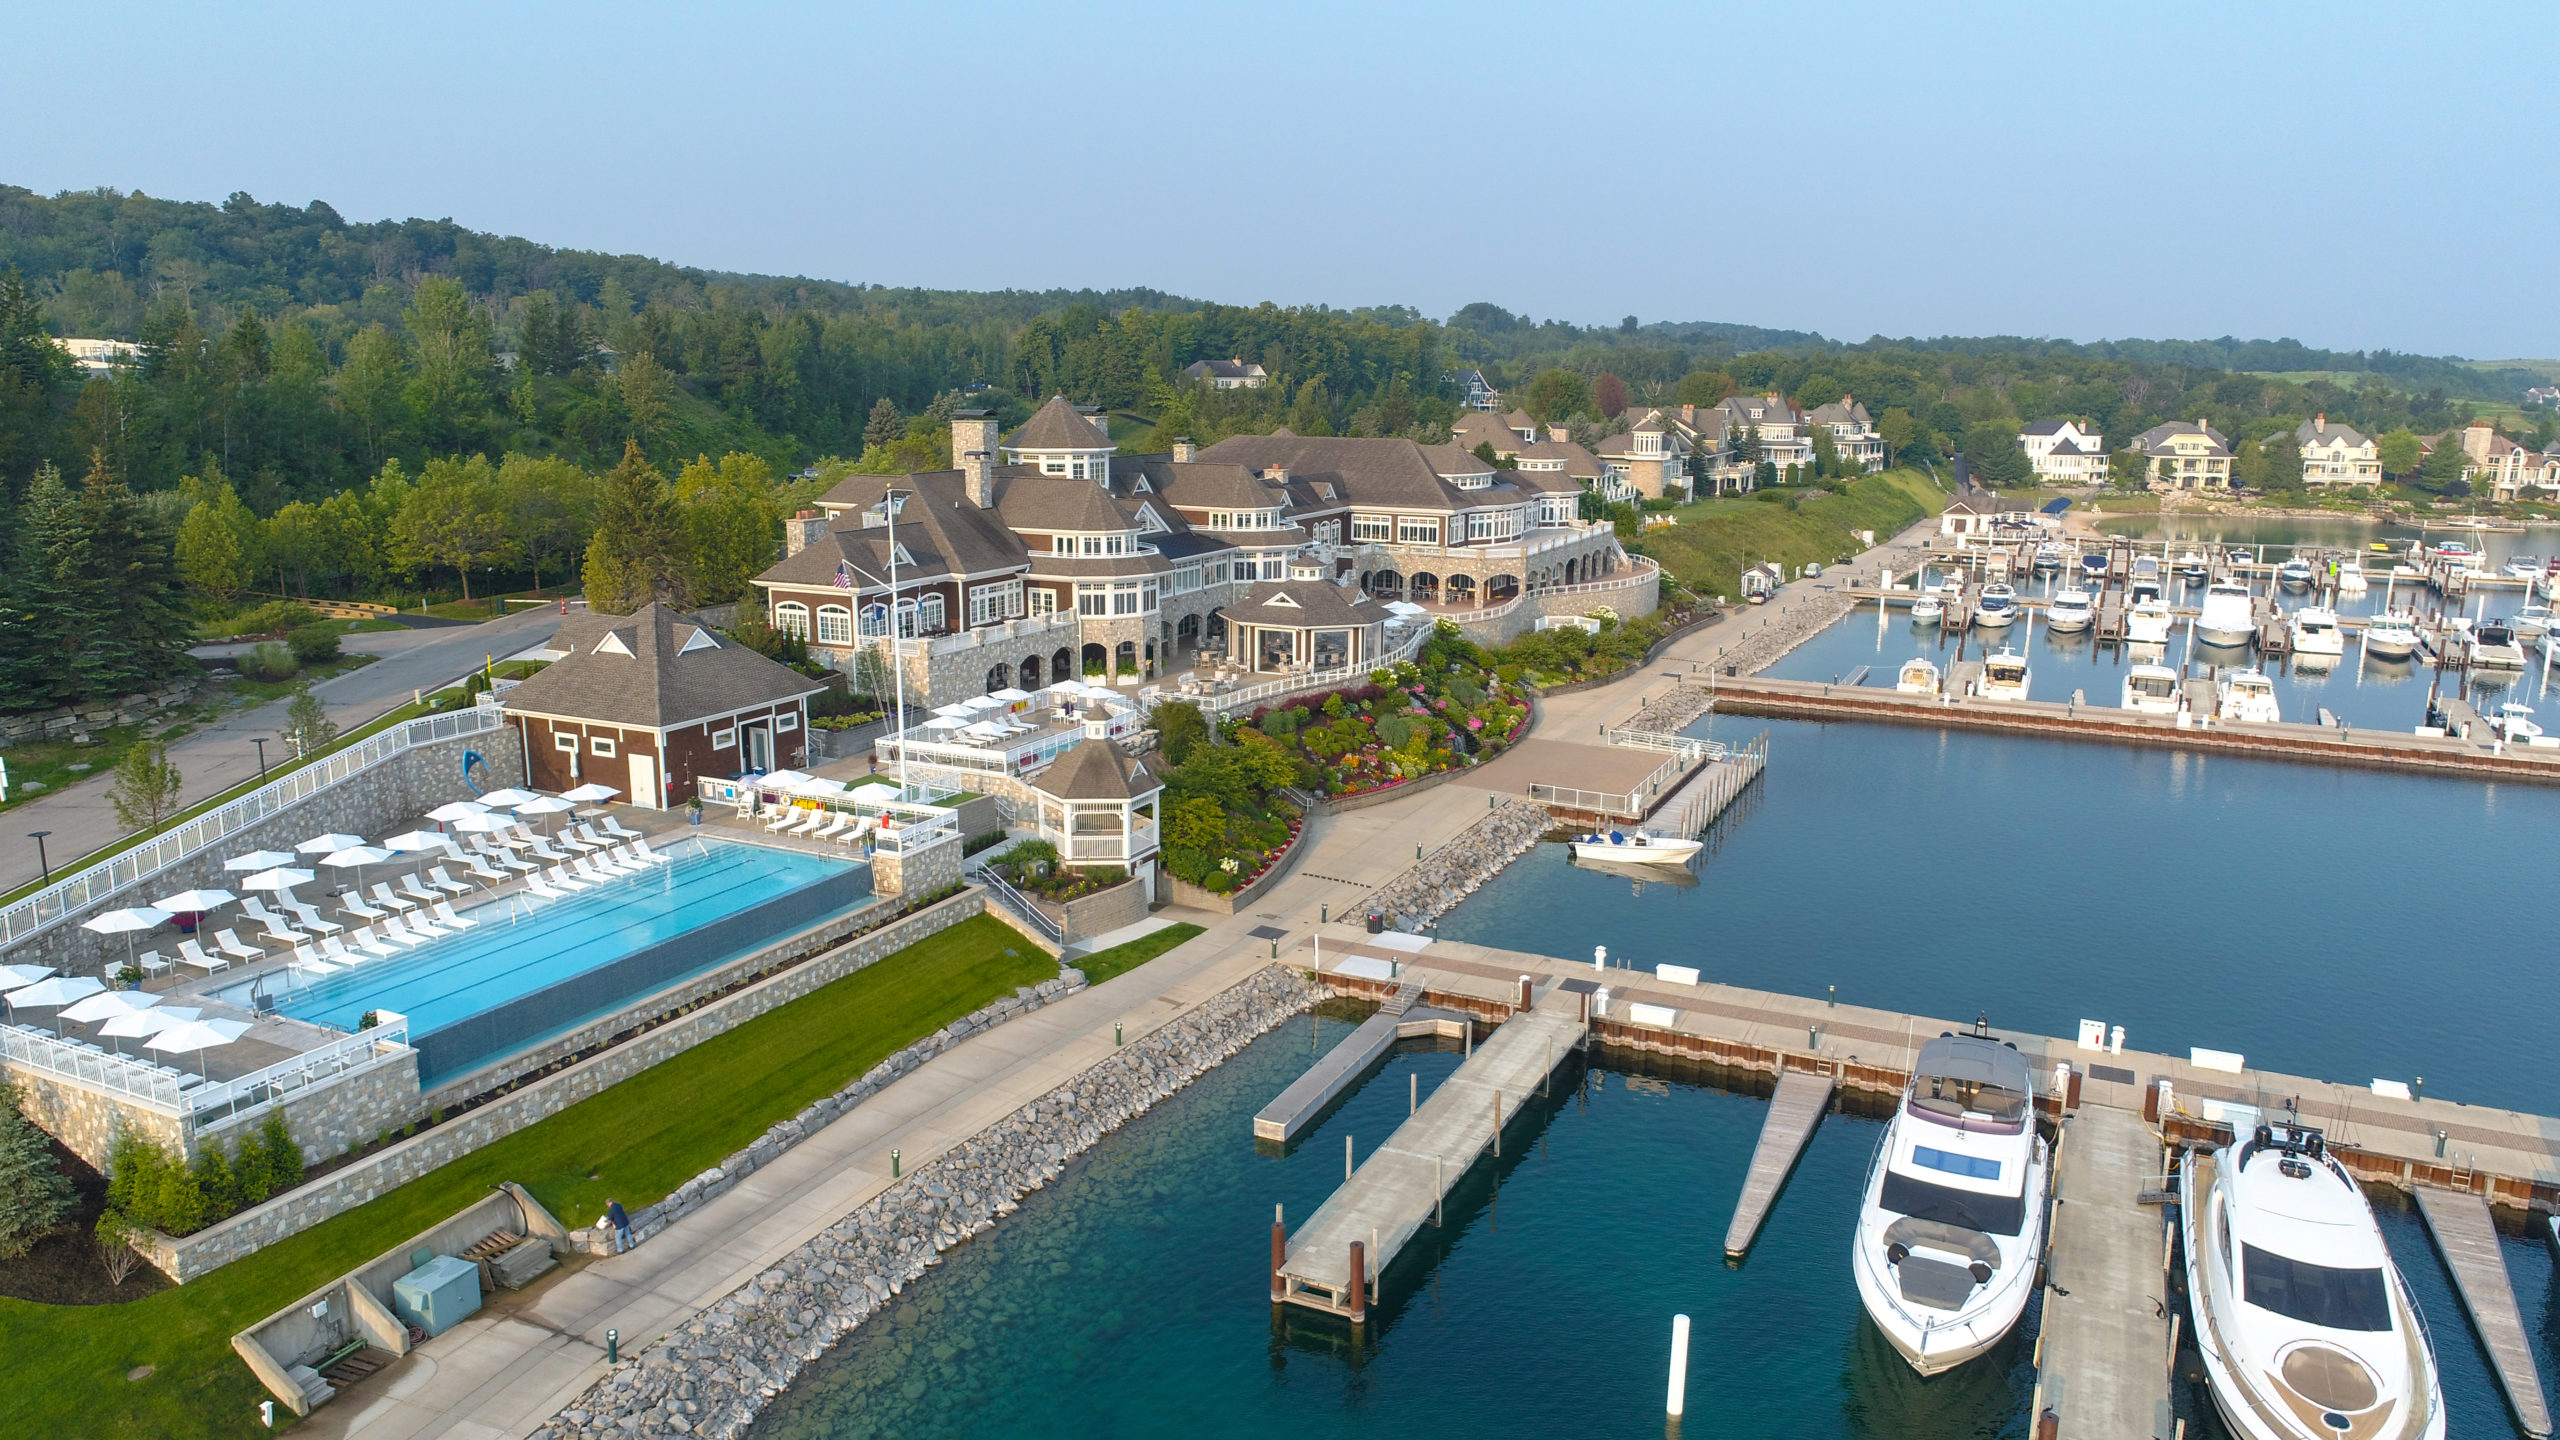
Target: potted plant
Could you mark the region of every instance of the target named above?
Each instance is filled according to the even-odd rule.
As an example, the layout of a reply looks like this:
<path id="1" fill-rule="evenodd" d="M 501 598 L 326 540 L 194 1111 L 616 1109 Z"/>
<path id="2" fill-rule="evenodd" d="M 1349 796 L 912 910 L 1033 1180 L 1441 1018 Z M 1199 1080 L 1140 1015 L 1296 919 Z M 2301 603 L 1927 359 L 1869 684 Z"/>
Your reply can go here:
<path id="1" fill-rule="evenodd" d="M 703 808 L 701 798 L 697 795 L 688 799 L 687 806 L 688 824 L 699 826 L 702 822 Z"/>

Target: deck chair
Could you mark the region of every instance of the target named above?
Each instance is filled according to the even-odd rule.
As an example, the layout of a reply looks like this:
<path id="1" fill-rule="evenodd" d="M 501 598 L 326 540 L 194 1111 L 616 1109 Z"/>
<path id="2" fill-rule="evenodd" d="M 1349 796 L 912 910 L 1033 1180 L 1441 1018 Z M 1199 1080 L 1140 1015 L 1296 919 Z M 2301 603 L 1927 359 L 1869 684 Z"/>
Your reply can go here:
<path id="1" fill-rule="evenodd" d="M 170 972 L 174 965 L 157 950 L 141 952 L 135 959 L 136 966 L 141 969 L 147 979 Z"/>
<path id="2" fill-rule="evenodd" d="M 341 911 L 367 921 L 379 921 L 386 912 L 368 905 L 358 890 L 351 887 L 340 895 Z"/>
<path id="3" fill-rule="evenodd" d="M 595 823 L 595 829 L 605 834 L 624 840 L 638 839 L 642 833 L 625 827 L 612 816 L 608 814 L 599 818 Z"/>
<path id="4" fill-rule="evenodd" d="M 236 960 L 256 960 L 264 958 L 264 952 L 241 942 L 234 931 L 226 929 L 217 932 L 216 939 L 217 944 L 224 954 Z M 303 938 L 293 931 L 270 929 L 270 935 L 274 938 L 298 943 Z"/>
<path id="5" fill-rule="evenodd" d="M 825 812 L 826 820 L 806 833 L 808 838 L 815 840 L 835 840 L 850 822 L 851 817 L 842 812 Z"/>
<path id="6" fill-rule="evenodd" d="M 563 899 L 568 897 L 568 891 L 554 886 L 541 874 L 537 873 L 524 877 L 527 892 L 545 899 Z"/>
<path id="7" fill-rule="evenodd" d="M 337 932 L 344 927 L 334 922 L 323 919 L 315 908 L 298 900 L 287 888 L 276 891 L 276 905 L 293 915 L 297 926 L 304 930 L 323 935 Z"/>
<path id="8" fill-rule="evenodd" d="M 353 947 L 374 958 L 385 958 L 397 953 L 395 949 L 375 934 L 372 926 L 365 926 L 349 932 L 348 941 Z"/>
<path id="9" fill-rule="evenodd" d="M 193 966 L 208 974 L 221 969 L 230 968 L 228 958 L 206 954 L 197 939 L 190 937 L 179 942 L 181 963 Z"/>
<path id="10" fill-rule="evenodd" d="M 564 867 L 581 879 L 591 884 L 602 884 L 614 878 L 612 872 L 603 869 L 585 857 L 580 857 Z"/>
<path id="11" fill-rule="evenodd" d="M 411 948 L 424 943 L 425 937 L 415 934 L 402 925 L 397 916 L 389 916 L 372 926 L 372 932 L 377 939 L 405 948 Z"/>
<path id="12" fill-rule="evenodd" d="M 427 880 L 434 888 L 452 895 L 461 895 L 470 893 L 474 887 L 454 879 L 443 866 L 433 866 L 426 873 Z M 456 858 L 459 863 L 470 863 L 457 854 Z"/>
<path id="13" fill-rule="evenodd" d="M 550 884 L 568 892 L 582 891 L 593 887 L 593 882 L 573 874 L 565 863 L 553 866 L 543 874 Z"/>
<path id="14" fill-rule="evenodd" d="M 387 882 L 377 882 L 370 890 L 371 899 L 398 914 L 403 914 L 415 908 L 415 903 L 394 893 Z"/>
<path id="15" fill-rule="evenodd" d="M 501 883 L 513 877 L 506 871 L 494 868 L 481 855 L 473 854 L 460 861 L 466 872 L 491 885 Z"/>
<path id="16" fill-rule="evenodd" d="M 500 869 L 517 873 L 530 873 L 539 868 L 515 855 L 512 850 L 486 843 L 482 837 L 473 837 L 472 848 L 481 860 Z"/>
<path id="17" fill-rule="evenodd" d="M 436 901 L 445 897 L 425 884 L 422 876 L 415 873 L 402 876 L 395 892 L 424 905 L 431 905 Z"/>
<path id="18" fill-rule="evenodd" d="M 432 909 L 433 917 L 437 923 L 452 930 L 458 931 L 476 927 L 480 922 L 463 918 L 455 911 L 451 901 L 439 901 Z"/>
<path id="19" fill-rule="evenodd" d="M 380 928 L 396 942 L 406 936 L 413 944 L 440 937 L 444 932 L 419 919 L 404 915 L 391 917 L 382 922 Z"/>
<path id="20" fill-rule="evenodd" d="M 354 966 L 362 963 L 367 957 L 351 950 L 334 935 L 321 938 L 318 948 L 323 957 L 344 966 Z"/>
<path id="21" fill-rule="evenodd" d="M 583 862 L 601 876 L 618 877 L 635 873 L 639 867 L 628 862 L 619 855 L 619 846 L 599 851 Z"/>
<path id="22" fill-rule="evenodd" d="M 545 860 L 556 863 L 570 858 L 570 852 L 563 851 L 543 836 L 528 837 L 528 844 L 534 854 Z"/>
<path id="23" fill-rule="evenodd" d="M 651 864 L 661 865 L 671 863 L 671 857 L 657 853 L 649 845 L 646 836 L 632 840 L 629 848 L 637 858 Z"/>
<path id="24" fill-rule="evenodd" d="M 293 949 L 292 968 L 307 969 L 323 975 L 336 973 L 341 967 L 322 959 L 308 943 L 297 943 Z"/>
<path id="25" fill-rule="evenodd" d="M 565 827 L 553 837 L 555 842 L 575 853 L 583 853 L 599 848 L 598 843 L 582 835 L 583 826 Z"/>

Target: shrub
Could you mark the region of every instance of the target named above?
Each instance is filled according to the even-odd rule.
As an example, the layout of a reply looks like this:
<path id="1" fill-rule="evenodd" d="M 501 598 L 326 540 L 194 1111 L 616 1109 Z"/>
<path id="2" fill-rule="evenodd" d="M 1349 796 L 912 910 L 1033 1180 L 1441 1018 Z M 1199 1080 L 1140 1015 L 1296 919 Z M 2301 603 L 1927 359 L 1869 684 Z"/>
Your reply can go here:
<path id="1" fill-rule="evenodd" d="M 25 1119 L 20 1110 L 20 1093 L 15 1085 L 0 1080 L 0 1259 L 14 1259 L 26 1254 L 37 1241 L 62 1229 L 76 1208 L 76 1197 L 68 1178 L 62 1173 L 46 1135 Z"/>
<path id="2" fill-rule="evenodd" d="M 339 659 L 341 652 L 340 635 L 336 629 L 323 623 L 293 629 L 287 636 L 286 644 L 295 660 L 304 665 L 324 664 Z"/>
<path id="3" fill-rule="evenodd" d="M 269 634 L 286 633 L 317 623 L 321 618 L 314 609 L 301 603 L 287 600 L 276 600 L 267 602 L 238 614 L 233 622 L 237 634 Z"/>
<path id="4" fill-rule="evenodd" d="M 237 657 L 236 663 L 240 673 L 245 677 L 254 680 L 272 682 L 291 678 L 300 667 L 292 652 L 282 645 L 268 641 Z"/>

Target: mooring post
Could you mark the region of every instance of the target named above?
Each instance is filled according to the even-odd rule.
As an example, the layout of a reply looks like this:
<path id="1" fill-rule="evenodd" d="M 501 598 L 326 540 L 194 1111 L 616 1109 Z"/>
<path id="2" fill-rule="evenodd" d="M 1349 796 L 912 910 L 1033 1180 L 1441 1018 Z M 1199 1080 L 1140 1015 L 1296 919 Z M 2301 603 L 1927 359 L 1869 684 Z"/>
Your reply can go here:
<path id="1" fill-rule="evenodd" d="M 1531 1008 L 1532 1003 L 1533 981 L 1529 975 L 1521 975 L 1518 980 L 1518 1009 L 1525 1011 Z"/>
<path id="2" fill-rule="evenodd" d="M 1690 1318 L 1684 1314 L 1675 1314 L 1672 1327 L 1672 1343 L 1667 1392 L 1667 1416 L 1674 1419 L 1681 1417 L 1685 1407 L 1685 1388 L 1690 1332 Z"/>
<path id="3" fill-rule="evenodd" d="M 1345 1176 L 1346 1182 L 1352 1178 L 1354 1167 L 1353 1137 L 1349 1134 L 1345 1135 Z"/>
<path id="4" fill-rule="evenodd" d="M 1435 1153 L 1434 1159 L 1435 1185 L 1435 1196 L 1433 1222 L 1436 1228 L 1443 1225 L 1443 1199 L 1445 1192 L 1443 1184 L 1443 1158 Z"/>
<path id="5" fill-rule="evenodd" d="M 1418 1113 L 1418 1072 L 1411 1072 L 1409 1076 L 1409 1118 Z"/>
<path id="6" fill-rule="evenodd" d="M 1349 1304 L 1349 1317 L 1355 1325 L 1365 1322 L 1366 1306 L 1365 1250 L 1363 1242 L 1356 1240 L 1349 1242 L 1349 1283 L 1347 1292 Z"/>
<path id="7" fill-rule="evenodd" d="M 1270 1296 L 1273 1303 L 1281 1303 L 1286 1296 L 1281 1271 L 1286 1259 L 1286 1238 L 1283 1217 L 1283 1206 L 1275 1202 L 1275 1211 L 1271 1229 Z"/>
<path id="8" fill-rule="evenodd" d="M 1492 1097 L 1493 1123 L 1492 1145 L 1495 1158 L 1499 1159 L 1501 1155 L 1501 1132 L 1502 1124 L 1501 1091 L 1495 1090 Z"/>

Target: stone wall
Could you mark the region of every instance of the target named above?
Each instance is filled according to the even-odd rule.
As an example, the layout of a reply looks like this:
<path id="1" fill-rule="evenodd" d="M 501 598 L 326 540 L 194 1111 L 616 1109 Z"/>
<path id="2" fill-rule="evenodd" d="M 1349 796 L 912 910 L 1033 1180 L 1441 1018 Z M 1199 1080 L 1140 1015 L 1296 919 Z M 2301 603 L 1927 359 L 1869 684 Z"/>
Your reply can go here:
<path id="1" fill-rule="evenodd" d="M 423 811 L 472 794 L 461 773 L 464 752 L 481 754 L 500 781 L 510 783 L 523 772 L 520 737 L 513 729 L 501 728 L 415 747 L 311 795 L 154 874 L 65 917 L 8 949 L 7 962 L 49 965 L 70 974 L 96 975 L 109 960 L 123 961 L 128 951 L 126 935 L 100 935 L 79 928 L 79 922 L 103 910 L 122 908 L 152 897 L 192 887 L 235 888 L 238 877 L 222 870 L 225 859 L 257 849 L 292 850 L 300 841 L 325 832 L 349 832 L 373 838 L 415 827 Z M 137 948 L 174 953 L 172 946 L 143 936 Z"/>
<path id="2" fill-rule="evenodd" d="M 1443 616 L 1455 622 L 1469 638 L 1489 647 L 1498 647 L 1536 628 L 1539 619 L 1546 616 L 1580 616 L 1605 606 L 1625 619 L 1653 613 L 1659 606 L 1659 572 L 1645 565 L 1632 565 L 1595 583 L 1600 589 L 1577 586 L 1563 592 L 1547 591 L 1525 594 L 1517 605 L 1497 615 L 1477 620 L 1460 611 Z"/>
<path id="3" fill-rule="evenodd" d="M 598 1381 L 533 1433 L 540 1440 L 624 1440 L 646 1434 L 683 1434 L 721 1440 L 746 1434 L 756 1415 L 814 1359 L 881 1309 L 949 1250 L 1017 1210 L 1021 1197 L 1059 1178 L 1067 1162 L 1322 996 L 1298 971 L 1271 965 L 1151 1033 L 917 1169 Z M 918 1354 L 910 1371 L 914 1383 L 935 1384 L 934 1360 Z"/>
<path id="4" fill-rule="evenodd" d="M 973 889 L 867 934 L 845 946 L 687 1013 L 601 1053 L 502 1095 L 414 1136 L 324 1175 L 257 1207 L 182 1238 L 152 1235 L 142 1247 L 146 1260 L 182 1283 L 349 1209 L 566 1108 L 721 1033 L 981 912 L 983 895 Z"/>
<path id="5" fill-rule="evenodd" d="M 36 739 L 57 740 L 112 727 L 145 723 L 170 709 L 191 701 L 202 687 L 202 681 L 189 680 L 148 694 L 129 695 L 112 704 L 62 708 L 0 718 L 0 746 L 12 746 Z"/>
<path id="6" fill-rule="evenodd" d="M 138 1101 L 93 1088 L 40 1068 L 0 1064 L 0 1072 L 20 1087 L 25 1118 L 102 1172 L 116 1134 L 122 1130 L 150 1140 L 172 1155 L 188 1154 L 188 1128 L 178 1115 L 150 1108 Z"/>
<path id="7" fill-rule="evenodd" d="M 421 1114 L 416 1050 L 405 1049 L 363 1069 L 344 1072 L 293 1092 L 279 1107 L 293 1136 L 307 1158 L 317 1161 L 338 1155 L 416 1120 Z M 261 1108 L 197 1129 L 194 1149 L 213 1141 L 235 1148 L 239 1137 L 262 1126 L 268 1112 Z"/>
<path id="8" fill-rule="evenodd" d="M 1382 915 L 1390 927 L 1417 932 L 1456 905 L 1520 854 L 1533 847 L 1556 822 L 1544 809 L 1516 800 L 1505 799 L 1482 819 L 1414 864 L 1366 899 L 1358 913 Z"/>
<path id="9" fill-rule="evenodd" d="M 1026 893 L 1026 898 L 1061 928 L 1064 941 L 1072 944 L 1143 920 L 1149 911 L 1144 886 L 1134 878 L 1106 889 L 1060 903 Z"/>
<path id="10" fill-rule="evenodd" d="M 960 882 L 965 838 L 956 834 L 922 848 L 898 853 L 876 849 L 871 858 L 874 888 L 879 894 L 906 897 L 930 894 Z"/>

